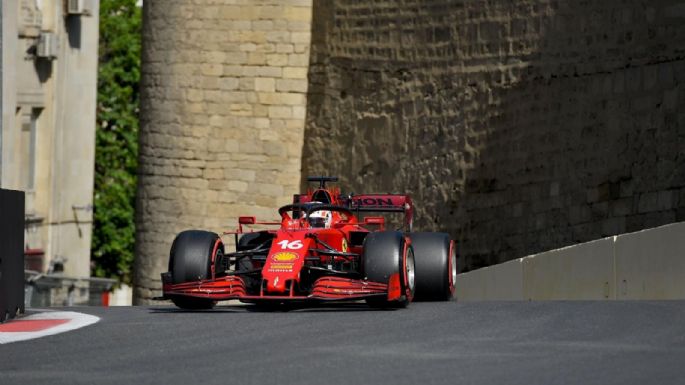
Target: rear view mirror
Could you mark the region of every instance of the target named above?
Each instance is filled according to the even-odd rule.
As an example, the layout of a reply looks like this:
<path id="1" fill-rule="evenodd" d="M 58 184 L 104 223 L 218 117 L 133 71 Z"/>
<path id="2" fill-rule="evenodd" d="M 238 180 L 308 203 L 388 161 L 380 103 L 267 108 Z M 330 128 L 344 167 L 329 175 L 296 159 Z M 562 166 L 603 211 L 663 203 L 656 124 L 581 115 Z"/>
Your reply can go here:
<path id="1" fill-rule="evenodd" d="M 385 224 L 385 218 L 383 217 L 365 217 L 363 223 L 366 225 L 375 225 L 383 227 Z"/>
<path id="2" fill-rule="evenodd" d="M 244 225 L 251 225 L 256 223 L 256 217 L 252 216 L 240 216 L 238 220 L 239 224 Z"/>

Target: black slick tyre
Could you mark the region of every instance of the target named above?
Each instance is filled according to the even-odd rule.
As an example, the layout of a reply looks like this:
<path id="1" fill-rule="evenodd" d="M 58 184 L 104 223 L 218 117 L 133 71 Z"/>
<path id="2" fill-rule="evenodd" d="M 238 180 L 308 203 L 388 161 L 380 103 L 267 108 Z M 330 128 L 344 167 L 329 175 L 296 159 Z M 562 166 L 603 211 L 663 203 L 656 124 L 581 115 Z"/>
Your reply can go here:
<path id="1" fill-rule="evenodd" d="M 402 297 L 398 300 L 390 301 L 383 297 L 368 298 L 366 302 L 373 307 L 392 308 L 404 308 L 410 303 L 415 289 L 414 268 L 414 255 L 411 247 L 405 248 L 405 239 L 402 233 L 394 231 L 372 232 L 365 238 L 361 263 L 361 268 L 366 279 L 373 282 L 388 283 L 390 278 L 394 274 L 399 273 L 400 277 Z M 409 291 L 409 296 L 404 294 Z"/>
<path id="2" fill-rule="evenodd" d="M 445 233 L 427 232 L 410 233 L 411 243 L 414 250 L 415 257 L 416 279 L 416 299 L 426 301 L 446 301 L 452 298 L 454 291 L 454 283 L 456 272 L 456 254 L 452 249 L 449 235 Z"/>
<path id="3" fill-rule="evenodd" d="M 224 247 L 218 235 L 214 233 L 200 230 L 188 230 L 178 234 L 172 244 L 169 261 L 169 270 L 173 284 L 198 281 L 212 278 L 212 268 L 214 263 L 215 270 L 222 265 Z M 217 303 L 211 299 L 179 296 L 171 299 L 173 303 L 180 308 L 187 309 L 210 309 Z"/>

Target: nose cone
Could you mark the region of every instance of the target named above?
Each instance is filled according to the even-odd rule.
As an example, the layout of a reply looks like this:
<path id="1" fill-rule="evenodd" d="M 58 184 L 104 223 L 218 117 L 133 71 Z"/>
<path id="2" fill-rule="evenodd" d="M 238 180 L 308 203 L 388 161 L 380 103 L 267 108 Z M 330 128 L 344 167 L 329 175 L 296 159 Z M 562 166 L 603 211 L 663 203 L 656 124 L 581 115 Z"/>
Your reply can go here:
<path id="1" fill-rule="evenodd" d="M 276 277 L 267 281 L 267 291 L 273 293 L 282 293 L 286 292 L 286 284 L 287 280 L 285 279 L 281 279 L 281 277 L 277 276 Z"/>

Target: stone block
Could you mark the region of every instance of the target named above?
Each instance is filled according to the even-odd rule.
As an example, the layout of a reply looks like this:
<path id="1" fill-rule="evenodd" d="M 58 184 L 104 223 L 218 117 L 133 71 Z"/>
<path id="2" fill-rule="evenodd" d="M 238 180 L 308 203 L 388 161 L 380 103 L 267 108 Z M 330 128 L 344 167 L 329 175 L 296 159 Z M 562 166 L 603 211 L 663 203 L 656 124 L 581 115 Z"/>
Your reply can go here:
<path id="1" fill-rule="evenodd" d="M 288 64 L 288 55 L 284 54 L 268 54 L 267 53 L 266 58 L 267 65 L 272 66 L 284 66 Z"/>
<path id="2" fill-rule="evenodd" d="M 271 77 L 278 78 L 282 76 L 282 71 L 281 67 L 259 66 L 258 67 L 254 67 L 254 75 L 252 76 Z"/>
<path id="3" fill-rule="evenodd" d="M 253 43 L 242 43 L 244 44 L 240 44 L 239 47 L 240 51 L 253 52 L 257 50 L 257 45 Z"/>
<path id="4" fill-rule="evenodd" d="M 631 196 L 631 198 L 625 198 L 614 201 L 611 202 L 611 212 L 612 216 L 625 216 L 633 214 L 633 206 L 634 200 Z"/>
<path id="5" fill-rule="evenodd" d="M 283 78 L 292 79 L 306 79 L 308 70 L 306 67 L 283 67 L 282 72 Z"/>
<path id="6" fill-rule="evenodd" d="M 304 6 L 306 7 L 285 7 L 283 10 L 282 17 L 288 20 L 299 21 L 310 21 L 312 17 L 312 7 Z"/>
<path id="7" fill-rule="evenodd" d="M 272 31 L 270 32 L 266 32 L 265 38 L 266 42 L 275 43 L 290 43 L 291 41 L 290 32 L 278 31 Z"/>
<path id="8" fill-rule="evenodd" d="M 236 6 L 233 5 L 229 6 L 224 6 L 219 10 L 217 9 L 212 12 L 206 12 L 209 17 L 219 15 L 221 19 L 248 20 L 253 20 L 257 19 L 260 15 L 260 7 L 248 6 Z"/>
<path id="9" fill-rule="evenodd" d="M 307 54 L 302 54 L 294 53 L 292 54 L 288 54 L 287 57 L 287 65 L 290 66 L 301 67 L 305 67 L 309 65 L 309 55 Z"/>
<path id="10" fill-rule="evenodd" d="M 261 104 L 270 105 L 304 105 L 305 97 L 304 95 L 298 93 L 276 92 L 258 92 L 258 99 Z"/>
<path id="11" fill-rule="evenodd" d="M 292 116 L 292 108 L 287 106 L 269 106 L 268 109 L 268 114 L 269 118 L 291 118 Z"/>
<path id="12" fill-rule="evenodd" d="M 306 107 L 302 106 L 293 106 L 292 109 L 292 116 L 295 120 L 295 122 L 297 122 L 299 128 L 303 123 L 306 116 Z"/>
<path id="13" fill-rule="evenodd" d="M 294 44 L 294 52 L 297 53 L 309 53 L 309 44 L 303 44 L 305 43 L 301 44 Z"/>
<path id="14" fill-rule="evenodd" d="M 204 100 L 204 95 L 202 90 L 196 89 L 189 89 L 187 90 L 186 91 L 186 99 L 190 102 L 200 102 Z"/>
<path id="15" fill-rule="evenodd" d="M 252 22 L 252 28 L 253 30 L 262 31 L 270 31 L 274 29 L 274 24 L 272 20 L 256 20 Z"/>
<path id="16" fill-rule="evenodd" d="M 657 203 L 657 209 L 661 211 L 662 210 L 669 210 L 676 207 L 677 195 L 677 190 L 667 190 L 658 192 Z"/>
<path id="17" fill-rule="evenodd" d="M 266 65 L 267 61 L 266 54 L 261 52 L 250 52 L 248 55 L 247 60 L 247 64 L 250 65 Z"/>
<path id="18" fill-rule="evenodd" d="M 277 82 L 274 78 L 255 78 L 254 80 L 255 86 L 255 91 L 273 92 L 276 90 L 276 86 Z"/>
<path id="19" fill-rule="evenodd" d="M 293 53 L 294 51 L 294 45 L 290 44 L 286 44 L 280 43 L 278 44 L 276 44 L 275 52 L 278 53 Z"/>
<path id="20" fill-rule="evenodd" d="M 217 82 L 216 78 L 214 81 L 218 83 L 221 90 L 230 91 L 235 90 L 238 88 L 239 84 L 239 79 L 235 77 L 223 77 L 218 80 Z"/>
<path id="21" fill-rule="evenodd" d="M 310 32 L 292 32 L 290 41 L 293 43 L 309 44 L 311 37 L 311 36 Z"/>
<path id="22" fill-rule="evenodd" d="M 304 79 L 278 79 L 275 84 L 276 91 L 291 92 L 297 92 L 306 93 L 307 89 L 307 81 Z"/>
<path id="23" fill-rule="evenodd" d="M 243 192 L 247 191 L 249 185 L 246 182 L 237 180 L 230 180 L 228 183 L 228 189 L 233 192 Z"/>
<path id="24" fill-rule="evenodd" d="M 648 193 L 644 193 L 640 195 L 638 205 L 638 213 L 645 213 L 659 210 L 658 209 L 658 198 L 659 194 L 656 192 L 650 192 Z"/>

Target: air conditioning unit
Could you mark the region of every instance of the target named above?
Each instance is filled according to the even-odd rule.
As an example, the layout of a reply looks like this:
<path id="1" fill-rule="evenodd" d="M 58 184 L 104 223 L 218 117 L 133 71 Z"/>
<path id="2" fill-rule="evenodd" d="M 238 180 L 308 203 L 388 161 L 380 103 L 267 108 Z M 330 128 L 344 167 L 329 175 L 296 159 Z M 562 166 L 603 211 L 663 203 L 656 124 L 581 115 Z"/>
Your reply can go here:
<path id="1" fill-rule="evenodd" d="M 89 16 L 91 13 L 91 0 L 66 0 L 66 13 L 69 15 L 82 15 Z"/>
<path id="2" fill-rule="evenodd" d="M 42 32 L 39 39 L 36 49 L 36 56 L 40 58 L 45 58 L 51 60 L 57 57 L 59 46 L 59 42 L 56 35 L 51 32 Z"/>

